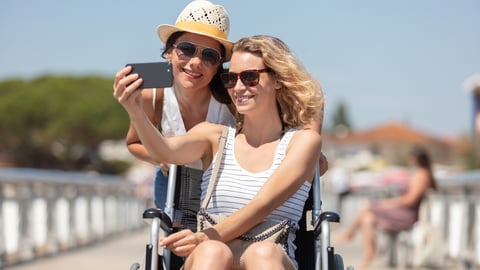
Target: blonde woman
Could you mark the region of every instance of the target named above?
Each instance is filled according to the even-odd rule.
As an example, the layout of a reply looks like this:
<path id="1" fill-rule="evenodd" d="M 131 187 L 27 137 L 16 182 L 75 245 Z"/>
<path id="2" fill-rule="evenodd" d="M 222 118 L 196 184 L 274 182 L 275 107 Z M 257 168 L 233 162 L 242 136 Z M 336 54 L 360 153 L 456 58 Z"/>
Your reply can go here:
<path id="1" fill-rule="evenodd" d="M 180 256 L 187 256 L 184 269 L 231 269 L 234 264 L 234 255 L 226 243 L 240 236 L 264 220 L 280 221 L 288 218 L 296 228 L 311 186 L 315 168 L 321 155 L 321 136 L 317 130 L 303 127 L 323 117 L 323 96 L 319 84 L 305 69 L 281 40 L 266 35 L 240 39 L 234 46 L 229 72 L 222 75 L 222 80 L 238 112 L 236 128 L 230 126 L 223 155 L 217 156 L 220 135 L 224 129 L 223 125 L 204 122 L 190 129 L 184 136 L 164 137 L 151 123 L 142 108 L 141 94 L 134 89 L 142 82 L 135 81 L 130 87 L 115 90 L 114 95 L 128 113 L 133 126 L 152 159 L 158 162 L 182 164 L 201 159 L 205 170 L 202 182 L 202 197 L 206 197 L 206 189 L 212 170 L 213 160 L 221 159 L 217 183 L 206 212 L 225 215 L 226 219 L 213 227 L 196 233 L 186 229 L 161 240 L 161 244 Z M 292 230 L 285 247 L 266 241 L 251 244 L 244 253 L 243 269 L 297 269 L 293 243 L 296 230 Z"/>

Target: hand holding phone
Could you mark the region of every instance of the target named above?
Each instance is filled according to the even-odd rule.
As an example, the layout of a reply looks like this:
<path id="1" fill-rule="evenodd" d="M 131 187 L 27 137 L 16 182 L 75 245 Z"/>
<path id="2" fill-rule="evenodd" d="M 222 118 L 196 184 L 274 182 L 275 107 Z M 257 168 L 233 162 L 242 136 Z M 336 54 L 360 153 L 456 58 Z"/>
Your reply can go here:
<path id="1" fill-rule="evenodd" d="M 162 88 L 171 87 L 173 84 L 173 77 L 171 63 L 167 62 L 152 62 L 148 63 L 130 63 L 125 66 L 132 66 L 132 73 L 136 73 L 144 80 L 140 88 Z"/>

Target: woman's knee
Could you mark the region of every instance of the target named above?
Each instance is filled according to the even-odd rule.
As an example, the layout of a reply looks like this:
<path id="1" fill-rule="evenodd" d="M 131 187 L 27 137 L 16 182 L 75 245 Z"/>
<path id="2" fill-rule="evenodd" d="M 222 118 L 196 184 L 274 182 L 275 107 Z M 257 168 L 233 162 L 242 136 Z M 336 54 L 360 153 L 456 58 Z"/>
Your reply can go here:
<path id="1" fill-rule="evenodd" d="M 362 222 L 364 226 L 366 226 L 370 227 L 375 225 L 376 219 L 375 214 L 371 211 L 365 211 L 363 215 Z"/>
<path id="2" fill-rule="evenodd" d="M 252 258 L 253 260 L 264 259 L 269 259 L 267 260 L 278 258 L 278 259 L 282 258 L 285 253 L 284 252 L 281 247 L 273 242 L 269 241 L 264 241 L 260 242 L 257 242 L 250 245 L 246 250 L 244 254 L 244 257 L 246 261 L 248 258 Z"/>
<path id="3" fill-rule="evenodd" d="M 185 263 L 185 269 L 199 269 L 196 265 L 201 265 L 203 268 L 209 265 L 220 266 L 225 266 L 225 268 L 232 265 L 233 261 L 233 256 L 231 251 L 229 247 L 222 242 L 212 240 L 203 242 L 197 246 L 187 259 Z"/>
<path id="4" fill-rule="evenodd" d="M 295 268 L 291 260 L 281 246 L 270 241 L 261 241 L 263 242 L 258 242 L 251 245 L 247 248 L 244 254 L 244 260 L 246 269 L 295 269 Z"/>
<path id="5" fill-rule="evenodd" d="M 366 202 L 366 203 L 362 205 L 364 206 L 361 206 L 359 213 L 362 213 L 363 214 L 371 212 L 372 204 L 371 202 Z"/>
<path id="6" fill-rule="evenodd" d="M 224 243 L 220 241 L 216 241 L 212 240 L 213 241 L 207 241 L 203 242 L 195 248 L 194 252 L 195 252 L 203 256 L 211 256 L 217 258 L 219 257 L 224 258 L 229 258 L 233 257 L 232 253 L 229 247 Z"/>

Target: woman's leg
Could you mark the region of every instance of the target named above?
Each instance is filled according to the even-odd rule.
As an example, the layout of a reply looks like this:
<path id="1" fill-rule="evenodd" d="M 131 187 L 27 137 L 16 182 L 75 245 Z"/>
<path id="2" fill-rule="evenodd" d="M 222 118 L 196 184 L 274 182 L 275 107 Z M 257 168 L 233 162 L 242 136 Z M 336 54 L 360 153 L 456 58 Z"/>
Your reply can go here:
<path id="1" fill-rule="evenodd" d="M 369 203 L 362 208 L 348 228 L 338 237 L 338 241 L 337 242 L 338 244 L 342 244 L 352 240 L 355 235 L 356 232 L 363 227 L 364 220 L 366 215 L 370 212 L 369 207 Z"/>
<path id="2" fill-rule="evenodd" d="M 364 255 L 360 269 L 367 269 L 367 268 L 373 260 L 375 256 L 376 252 L 376 242 L 375 227 L 376 221 L 375 214 L 370 210 L 366 208 L 362 222 L 363 239 L 364 249 Z"/>
<path id="3" fill-rule="evenodd" d="M 285 252 L 282 247 L 275 243 L 270 241 L 263 241 L 254 243 L 247 248 L 244 254 L 245 269 L 282 269 L 295 270 L 295 268 L 289 257 Z"/>
<path id="4" fill-rule="evenodd" d="M 213 270 L 217 269 L 222 270 L 227 269 L 231 269 L 233 262 L 233 256 L 231 251 L 229 247 L 222 242 L 212 240 L 203 242 L 197 246 L 194 250 L 187 258 L 185 262 L 185 270 L 195 269 L 196 270 Z"/>
<path id="5" fill-rule="evenodd" d="M 156 173 L 154 181 L 154 199 L 156 207 L 162 209 L 162 211 L 165 207 L 167 192 L 168 180 L 168 176 L 164 176 L 160 168 L 160 166 L 156 166 Z"/>

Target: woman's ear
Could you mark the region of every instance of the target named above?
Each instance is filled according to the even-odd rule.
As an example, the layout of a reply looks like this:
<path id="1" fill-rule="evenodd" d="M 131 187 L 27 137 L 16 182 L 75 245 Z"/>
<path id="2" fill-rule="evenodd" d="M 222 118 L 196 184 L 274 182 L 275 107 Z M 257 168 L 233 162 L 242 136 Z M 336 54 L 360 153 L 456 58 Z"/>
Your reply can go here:
<path id="1" fill-rule="evenodd" d="M 164 54 L 166 55 L 164 55 L 166 60 L 171 63 L 172 61 L 172 53 L 170 49 L 169 51 Z"/>
<path id="2" fill-rule="evenodd" d="M 282 85 L 281 84 L 277 79 L 275 82 L 275 90 L 277 90 L 281 89 Z"/>

